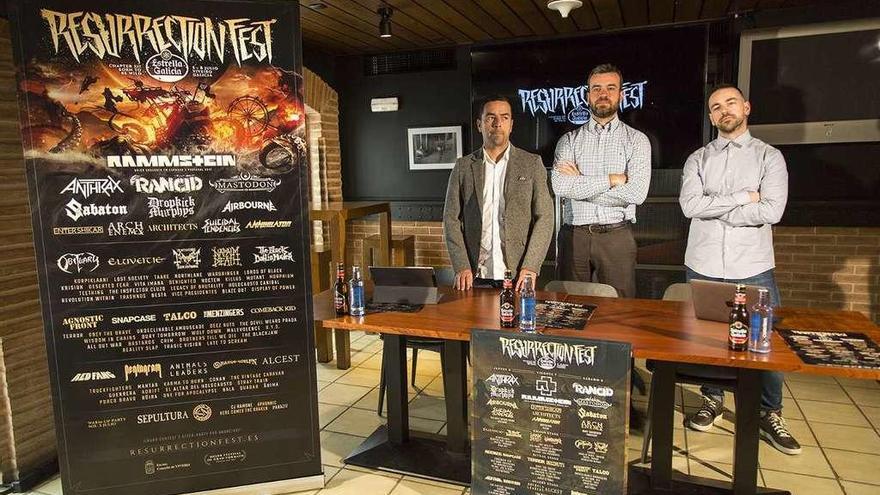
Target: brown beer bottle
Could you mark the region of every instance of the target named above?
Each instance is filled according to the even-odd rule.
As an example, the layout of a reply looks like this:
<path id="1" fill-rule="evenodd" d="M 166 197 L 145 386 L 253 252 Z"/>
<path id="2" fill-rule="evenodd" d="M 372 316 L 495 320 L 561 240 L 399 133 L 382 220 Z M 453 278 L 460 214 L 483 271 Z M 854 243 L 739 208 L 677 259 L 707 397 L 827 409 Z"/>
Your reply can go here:
<path id="1" fill-rule="evenodd" d="M 729 349 L 735 351 L 746 351 L 748 347 L 749 333 L 749 314 L 746 305 L 746 293 L 744 284 L 737 284 L 733 305 L 729 318 Z"/>
<path id="2" fill-rule="evenodd" d="M 515 321 L 515 295 L 513 289 L 513 275 L 511 270 L 505 270 L 503 288 L 500 297 L 500 326 L 503 328 L 513 328 L 516 326 Z"/>
<path id="3" fill-rule="evenodd" d="M 334 285 L 334 302 L 335 312 L 337 316 L 344 316 L 348 314 L 348 286 L 345 279 L 345 269 L 343 263 L 338 263 L 336 281 Z"/>

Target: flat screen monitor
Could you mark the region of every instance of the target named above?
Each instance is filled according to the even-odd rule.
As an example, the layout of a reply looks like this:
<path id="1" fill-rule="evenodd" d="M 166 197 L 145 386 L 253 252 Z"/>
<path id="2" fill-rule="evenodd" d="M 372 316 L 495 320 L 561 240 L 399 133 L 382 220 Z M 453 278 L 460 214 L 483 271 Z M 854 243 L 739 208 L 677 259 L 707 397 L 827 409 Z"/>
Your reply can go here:
<path id="1" fill-rule="evenodd" d="M 745 31 L 741 36 L 738 84 L 754 107 L 748 123 L 753 135 L 773 145 L 868 142 L 880 141 L 880 18 Z"/>

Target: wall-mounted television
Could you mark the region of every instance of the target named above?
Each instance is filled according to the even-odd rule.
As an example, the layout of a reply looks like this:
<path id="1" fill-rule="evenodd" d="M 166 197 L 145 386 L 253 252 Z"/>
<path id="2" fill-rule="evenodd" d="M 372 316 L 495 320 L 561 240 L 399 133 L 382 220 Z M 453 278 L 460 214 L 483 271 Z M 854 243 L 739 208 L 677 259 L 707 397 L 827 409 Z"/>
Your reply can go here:
<path id="1" fill-rule="evenodd" d="M 748 122 L 751 132 L 763 140 L 774 145 L 870 142 L 880 141 L 880 17 L 847 21 L 745 31 L 741 36 L 738 84 L 754 107 Z"/>

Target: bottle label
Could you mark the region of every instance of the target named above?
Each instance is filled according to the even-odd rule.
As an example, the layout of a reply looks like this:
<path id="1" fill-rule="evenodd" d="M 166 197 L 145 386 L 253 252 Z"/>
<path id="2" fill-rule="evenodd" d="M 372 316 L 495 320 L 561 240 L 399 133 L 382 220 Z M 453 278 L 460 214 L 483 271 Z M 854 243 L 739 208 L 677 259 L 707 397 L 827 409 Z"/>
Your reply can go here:
<path id="1" fill-rule="evenodd" d="M 359 309 L 364 306 L 363 301 L 363 287 L 353 287 L 351 291 L 351 305 L 352 309 Z"/>
<path id="2" fill-rule="evenodd" d="M 529 321 L 534 320 L 535 316 L 535 310 L 536 302 L 534 298 L 523 298 L 521 301 L 522 318 Z"/>
<path id="3" fill-rule="evenodd" d="M 761 326 L 761 315 L 756 311 L 751 314 L 750 333 L 750 340 L 754 342 L 760 340 Z"/>
<path id="4" fill-rule="evenodd" d="M 501 321 L 505 323 L 512 323 L 515 318 L 515 309 L 512 303 L 507 302 L 501 305 L 500 314 Z"/>
<path id="5" fill-rule="evenodd" d="M 729 336 L 731 343 L 739 345 L 744 344 L 747 342 L 749 334 L 748 329 L 741 321 L 736 321 L 731 323 L 729 327 Z"/>
<path id="6" fill-rule="evenodd" d="M 345 310 L 346 300 L 345 295 L 337 292 L 334 297 L 334 305 L 337 312 L 343 311 Z"/>

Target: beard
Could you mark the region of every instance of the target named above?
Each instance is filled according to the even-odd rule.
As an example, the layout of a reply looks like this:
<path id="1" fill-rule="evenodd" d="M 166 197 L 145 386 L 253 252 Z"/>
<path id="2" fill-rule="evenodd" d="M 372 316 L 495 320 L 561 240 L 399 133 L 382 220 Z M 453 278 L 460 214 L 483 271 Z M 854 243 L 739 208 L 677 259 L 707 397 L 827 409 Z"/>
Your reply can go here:
<path id="1" fill-rule="evenodd" d="M 605 118 L 609 117 L 613 115 L 617 112 L 619 108 L 619 104 L 612 104 L 610 100 L 604 99 L 594 103 L 590 103 L 589 105 L 592 116 L 593 115 L 600 118 Z M 599 104 L 603 104 L 605 105 L 599 108 Z"/>
<path id="2" fill-rule="evenodd" d="M 729 133 L 739 128 L 744 122 L 744 118 L 740 117 L 730 116 L 733 117 L 725 121 L 723 117 L 716 125 L 716 128 L 725 133 Z"/>

